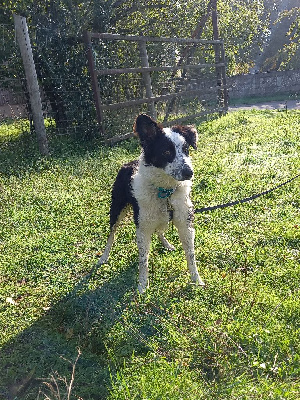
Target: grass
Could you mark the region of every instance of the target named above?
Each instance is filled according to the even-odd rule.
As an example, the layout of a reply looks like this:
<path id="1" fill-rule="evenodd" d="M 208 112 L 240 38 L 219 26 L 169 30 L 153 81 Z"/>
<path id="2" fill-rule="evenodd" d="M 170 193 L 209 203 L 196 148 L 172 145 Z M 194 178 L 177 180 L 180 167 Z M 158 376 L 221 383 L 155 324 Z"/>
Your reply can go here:
<path id="1" fill-rule="evenodd" d="M 167 253 L 154 236 L 150 264 L 150 288 L 143 297 L 136 292 L 137 260 L 134 226 L 130 219 L 120 229 L 109 263 L 87 280 L 86 275 L 95 263 L 95 255 L 103 249 L 108 232 L 108 214 L 111 186 L 120 165 L 138 156 L 139 144 L 133 139 L 112 148 L 104 147 L 95 142 L 84 145 L 65 138 L 51 138 L 52 158 L 42 159 L 38 156 L 34 138 L 25 133 L 21 134 L 11 125 L 1 125 L 0 130 L 0 208 L 0 327 L 0 399 L 81 399 L 85 400 L 158 399 L 279 399 L 297 400 L 300 392 L 300 296 L 300 253 L 299 180 L 250 203 L 195 216 L 196 250 L 199 269 L 208 286 L 204 290 L 191 285 L 182 251 L 175 229 L 170 228 L 166 236 L 177 247 L 175 252 Z M 192 153 L 195 175 L 192 200 L 197 207 L 225 202 L 232 199 L 241 198 L 273 186 L 299 173 L 299 145 L 300 111 L 278 112 L 266 111 L 234 112 L 215 121 L 197 122 L 200 135 L 198 151 Z"/>
<path id="2" fill-rule="evenodd" d="M 236 98 L 230 99 L 230 106 L 245 105 L 252 105 L 256 103 L 258 104 L 261 103 L 276 101 L 284 102 L 290 100 L 299 100 L 299 93 L 293 93 L 295 94 L 287 93 L 280 93 L 278 94 L 274 94 L 271 96 L 254 95 L 249 97 Z"/>

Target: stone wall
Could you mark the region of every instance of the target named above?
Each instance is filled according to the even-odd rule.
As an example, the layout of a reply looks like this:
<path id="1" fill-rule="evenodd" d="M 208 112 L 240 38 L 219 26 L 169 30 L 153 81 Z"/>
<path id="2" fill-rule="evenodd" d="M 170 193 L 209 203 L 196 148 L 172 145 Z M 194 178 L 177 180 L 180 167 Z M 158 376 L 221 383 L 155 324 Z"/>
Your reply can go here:
<path id="1" fill-rule="evenodd" d="M 256 96 L 271 96 L 281 94 L 300 94 L 300 70 L 291 70 L 289 71 L 273 71 L 266 73 L 262 73 L 232 76 L 227 78 L 229 90 L 229 98 L 232 99 L 242 98 Z"/>

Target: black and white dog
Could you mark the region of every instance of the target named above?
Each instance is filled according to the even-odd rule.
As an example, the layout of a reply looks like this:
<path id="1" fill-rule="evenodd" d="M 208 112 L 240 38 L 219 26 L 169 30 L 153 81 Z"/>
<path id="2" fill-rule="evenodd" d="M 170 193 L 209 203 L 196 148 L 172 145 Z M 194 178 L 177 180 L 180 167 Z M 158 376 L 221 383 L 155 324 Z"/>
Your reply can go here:
<path id="1" fill-rule="evenodd" d="M 115 181 L 112 192 L 112 199 L 110 211 L 110 234 L 103 254 L 96 265 L 101 265 L 107 261 L 117 227 L 125 214 L 127 206 L 131 205 L 133 209 L 139 255 L 139 276 L 138 289 L 140 293 L 144 293 L 148 284 L 148 258 L 152 234 L 156 231 L 164 247 L 170 250 L 174 250 L 173 246 L 168 242 L 163 233 L 167 228 L 170 217 L 170 207 L 172 211 L 172 216 L 174 224 L 178 230 L 180 239 L 185 253 L 192 281 L 200 285 L 204 285 L 196 266 L 194 247 L 193 206 L 189 196 L 192 184 L 193 171 L 191 161 L 189 157 L 189 145 L 196 149 L 197 135 L 196 129 L 191 126 L 175 126 L 171 128 L 164 128 L 147 115 L 142 114 L 137 117 L 134 126 L 134 133 L 139 137 L 142 150 L 139 160 L 133 161 L 123 166 L 120 170 Z"/>

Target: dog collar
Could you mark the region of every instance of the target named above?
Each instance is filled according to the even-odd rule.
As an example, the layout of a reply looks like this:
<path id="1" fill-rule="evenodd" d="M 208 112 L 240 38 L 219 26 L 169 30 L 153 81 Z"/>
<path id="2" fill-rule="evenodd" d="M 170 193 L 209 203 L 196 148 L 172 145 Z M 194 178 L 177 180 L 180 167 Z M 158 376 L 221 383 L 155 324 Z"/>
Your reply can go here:
<path id="1" fill-rule="evenodd" d="M 168 198 L 174 193 L 175 189 L 167 189 L 160 187 L 156 188 L 158 189 L 158 198 L 163 199 Z"/>

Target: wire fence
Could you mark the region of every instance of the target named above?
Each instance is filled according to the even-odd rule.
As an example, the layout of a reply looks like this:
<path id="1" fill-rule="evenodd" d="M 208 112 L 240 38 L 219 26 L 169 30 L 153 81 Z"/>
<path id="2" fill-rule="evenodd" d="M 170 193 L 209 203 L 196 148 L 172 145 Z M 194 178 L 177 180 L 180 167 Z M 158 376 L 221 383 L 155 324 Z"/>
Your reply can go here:
<path id="1" fill-rule="evenodd" d="M 48 134 L 52 132 L 56 134 L 67 134 L 74 133 L 82 137 L 89 136 L 98 132 L 98 127 L 89 77 L 85 47 L 82 38 L 59 37 L 50 29 L 43 27 L 29 27 L 30 38 L 33 50 L 35 66 L 38 78 L 42 101 L 43 113 L 47 123 Z M 1 46 L 0 57 L 0 123 L 4 124 L 12 121 L 24 122 L 24 130 L 28 130 L 28 120 L 32 129 L 32 114 L 20 51 L 16 42 L 13 24 L 1 24 L 0 29 L 0 42 Z"/>
<path id="2" fill-rule="evenodd" d="M 0 24 L 0 58 L 1 56 L 0 65 L 0 122 L 13 119 L 15 120 L 27 117 L 25 89 L 25 77 L 21 77 L 14 68 L 18 59 L 17 47 L 14 40 L 14 29 L 12 25 Z"/>

